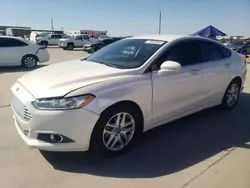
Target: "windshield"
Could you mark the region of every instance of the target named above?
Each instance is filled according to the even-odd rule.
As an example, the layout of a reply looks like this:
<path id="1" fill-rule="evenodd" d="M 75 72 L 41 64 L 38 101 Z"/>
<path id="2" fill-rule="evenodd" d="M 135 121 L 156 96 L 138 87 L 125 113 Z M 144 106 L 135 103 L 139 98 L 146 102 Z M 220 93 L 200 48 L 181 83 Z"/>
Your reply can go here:
<path id="1" fill-rule="evenodd" d="M 139 67 L 143 64 L 161 47 L 167 42 L 163 41 L 156 40 L 138 39 L 125 39 L 111 44 L 103 48 L 102 49 L 86 59 L 86 60 L 104 64 L 112 66 L 119 68 L 126 68 L 126 69 Z"/>

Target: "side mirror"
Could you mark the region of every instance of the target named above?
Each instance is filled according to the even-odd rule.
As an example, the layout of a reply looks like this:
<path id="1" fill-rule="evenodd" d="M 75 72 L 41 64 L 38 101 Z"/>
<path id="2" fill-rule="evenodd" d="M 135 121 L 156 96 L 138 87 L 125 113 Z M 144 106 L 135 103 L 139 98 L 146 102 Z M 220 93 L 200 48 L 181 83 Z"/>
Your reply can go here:
<path id="1" fill-rule="evenodd" d="M 181 67 L 180 63 L 173 61 L 167 61 L 163 62 L 161 66 L 159 72 L 158 70 L 158 75 L 164 75 L 170 72 L 176 72 L 180 70 L 181 68 Z"/>

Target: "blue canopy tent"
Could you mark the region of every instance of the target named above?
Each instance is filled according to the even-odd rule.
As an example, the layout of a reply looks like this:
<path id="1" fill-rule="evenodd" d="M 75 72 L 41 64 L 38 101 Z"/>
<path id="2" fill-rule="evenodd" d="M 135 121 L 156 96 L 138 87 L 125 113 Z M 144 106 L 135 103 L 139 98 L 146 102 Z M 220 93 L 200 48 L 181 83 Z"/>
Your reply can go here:
<path id="1" fill-rule="evenodd" d="M 193 35 L 197 35 L 207 37 L 211 37 L 222 36 L 226 36 L 226 34 L 216 28 L 211 25 L 207 27 L 193 34 Z"/>

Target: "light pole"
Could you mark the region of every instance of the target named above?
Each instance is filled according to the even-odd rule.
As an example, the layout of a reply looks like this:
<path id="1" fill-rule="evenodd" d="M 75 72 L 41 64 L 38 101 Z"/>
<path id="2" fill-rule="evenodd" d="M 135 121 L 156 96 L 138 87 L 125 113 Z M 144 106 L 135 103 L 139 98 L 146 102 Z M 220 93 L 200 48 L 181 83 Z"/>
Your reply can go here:
<path id="1" fill-rule="evenodd" d="M 161 34 L 161 10 L 159 13 L 159 34 Z"/>
<path id="2" fill-rule="evenodd" d="M 51 29 L 54 30 L 53 18 L 51 18 Z"/>

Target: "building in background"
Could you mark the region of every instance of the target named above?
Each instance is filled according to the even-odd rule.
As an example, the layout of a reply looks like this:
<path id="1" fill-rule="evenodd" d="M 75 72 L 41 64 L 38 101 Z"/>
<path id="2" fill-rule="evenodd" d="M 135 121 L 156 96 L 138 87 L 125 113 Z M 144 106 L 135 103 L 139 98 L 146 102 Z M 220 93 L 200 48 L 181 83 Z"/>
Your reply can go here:
<path id="1" fill-rule="evenodd" d="M 64 32 L 65 34 L 70 36 L 84 34 L 95 33 L 101 38 L 106 38 L 107 36 L 107 31 L 93 30 L 83 30 L 79 29 L 77 30 L 65 30 Z"/>

